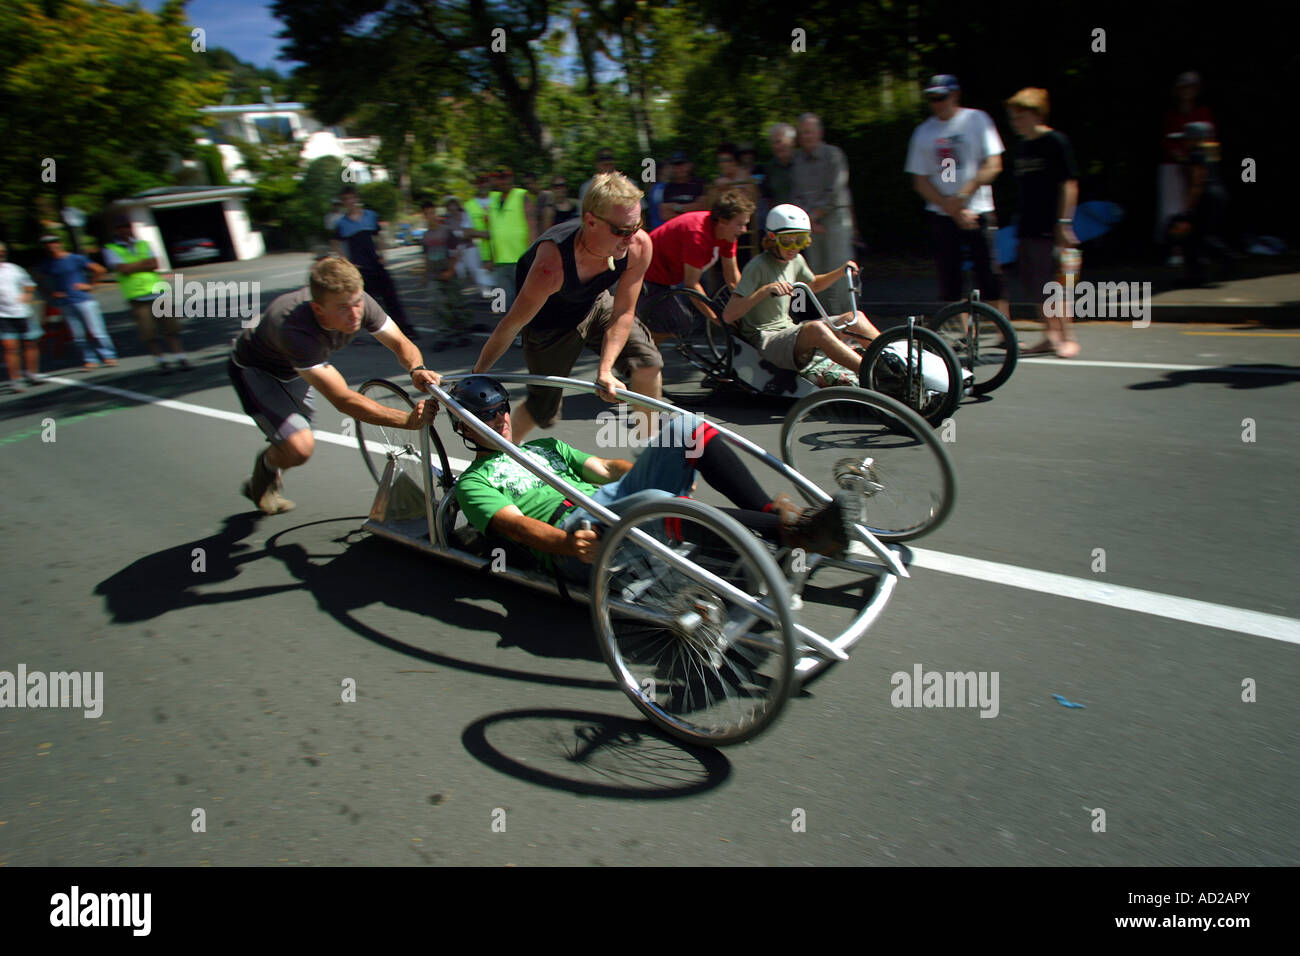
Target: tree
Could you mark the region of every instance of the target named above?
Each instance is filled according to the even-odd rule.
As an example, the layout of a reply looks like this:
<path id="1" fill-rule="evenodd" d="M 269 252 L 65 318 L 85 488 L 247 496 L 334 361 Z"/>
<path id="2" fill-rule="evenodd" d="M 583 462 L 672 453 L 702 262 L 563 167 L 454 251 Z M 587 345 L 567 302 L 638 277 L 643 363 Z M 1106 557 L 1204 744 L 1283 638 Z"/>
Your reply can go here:
<path id="1" fill-rule="evenodd" d="M 191 75 L 192 42 L 183 14 L 183 0 L 168 0 L 157 13 L 113 3 L 78 0 L 44 3 L 33 0 L 10 0 L 0 7 L 0 97 L 6 105 L 0 116 L 0 205 L 19 211 L 10 224 L 30 236 L 40 227 L 31 215 L 43 195 L 57 209 L 74 202 L 91 210 L 119 197 L 169 183 L 167 171 L 176 156 L 190 156 L 195 149 L 193 130 L 199 121 L 198 107 L 218 100 L 225 83 L 216 75 L 197 82 Z"/>

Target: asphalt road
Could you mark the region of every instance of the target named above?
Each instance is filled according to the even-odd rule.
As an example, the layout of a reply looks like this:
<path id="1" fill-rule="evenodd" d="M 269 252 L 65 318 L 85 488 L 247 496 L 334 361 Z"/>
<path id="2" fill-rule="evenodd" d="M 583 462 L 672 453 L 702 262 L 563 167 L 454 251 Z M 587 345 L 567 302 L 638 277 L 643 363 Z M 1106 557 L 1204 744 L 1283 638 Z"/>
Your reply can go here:
<path id="1" fill-rule="evenodd" d="M 103 672 L 102 716 L 58 708 L 0 710 L 0 865 L 579 864 L 1297 865 L 1300 598 L 1295 539 L 1300 336 L 1205 326 L 1082 326 L 1080 361 L 1028 360 L 989 401 L 965 404 L 955 417 L 959 504 L 948 524 L 918 542 L 913 574 L 854 654 L 792 701 L 768 733 L 738 748 L 696 752 L 654 732 L 613 684 L 593 641 L 588 612 L 359 533 L 374 487 L 355 447 L 319 441 L 314 461 L 287 477 L 295 512 L 260 518 L 237 493 L 261 439 L 251 423 L 199 412 L 239 413 L 223 354 L 237 320 L 191 321 L 196 371 L 161 377 L 141 358 L 0 400 L 0 479 L 6 487 L 0 604 L 4 633 L 0 670 Z M 982 720 L 976 708 L 894 708 L 891 674 L 922 670 L 990 672 L 1000 676 L 997 718 Z M 701 408 L 772 449 L 785 407 L 731 399 Z M 307 259 L 186 270 L 296 287 Z M 337 358 L 350 383 L 399 371 L 384 349 L 357 343 Z M 590 447 L 595 400 L 572 399 L 557 435 Z M 467 370 L 477 352 L 474 348 L 425 354 L 440 371 Z M 1067 595 L 1100 586 L 1134 598 L 1136 609 Z M 320 431 L 344 434 L 343 418 L 327 406 L 318 415 Z M 147 403 L 91 384 L 186 403 L 186 409 Z M 970 573 L 954 573 L 956 556 L 996 562 Z M 121 343 L 132 342 L 123 314 L 112 325 Z M 344 680 L 355 680 L 356 702 L 341 700 Z M 500 366 L 523 370 L 517 349 Z M 574 375 L 594 374 L 590 355 Z"/>

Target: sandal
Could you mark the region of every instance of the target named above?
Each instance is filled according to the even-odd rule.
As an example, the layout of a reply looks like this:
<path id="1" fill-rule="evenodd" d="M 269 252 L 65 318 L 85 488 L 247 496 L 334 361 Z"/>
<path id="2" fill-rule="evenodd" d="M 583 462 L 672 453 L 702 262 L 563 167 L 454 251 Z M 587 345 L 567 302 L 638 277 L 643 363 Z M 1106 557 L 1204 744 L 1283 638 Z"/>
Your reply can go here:
<path id="1" fill-rule="evenodd" d="M 1045 339 L 1040 342 L 1032 346 L 1021 346 L 1019 351 L 1021 355 L 1031 355 L 1048 354 L 1056 352 L 1056 347 L 1048 340 Z"/>

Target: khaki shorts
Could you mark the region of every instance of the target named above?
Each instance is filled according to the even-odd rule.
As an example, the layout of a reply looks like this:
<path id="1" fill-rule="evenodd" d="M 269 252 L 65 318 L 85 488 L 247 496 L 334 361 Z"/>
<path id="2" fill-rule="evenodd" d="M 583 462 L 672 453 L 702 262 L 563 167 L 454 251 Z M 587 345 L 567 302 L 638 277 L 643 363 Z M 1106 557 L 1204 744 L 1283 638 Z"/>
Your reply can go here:
<path id="1" fill-rule="evenodd" d="M 575 328 L 537 331 L 525 326 L 522 336 L 526 366 L 531 374 L 569 376 L 584 347 L 600 353 L 607 329 L 613 322 L 613 297 L 607 290 L 598 297 L 585 318 Z M 633 371 L 640 368 L 663 368 L 663 359 L 649 331 L 641 320 L 635 318 L 624 347 L 615 362 L 614 373 L 625 382 Z M 529 385 L 525 406 L 536 423 L 545 428 L 550 427 L 559 419 L 563 389 Z"/>
<path id="2" fill-rule="evenodd" d="M 792 370 L 799 370 L 804 363 L 798 363 L 796 356 L 796 341 L 803 326 L 797 324 L 788 328 L 771 331 L 758 332 L 750 341 L 756 347 L 763 359 L 780 368 Z"/>
<path id="3" fill-rule="evenodd" d="M 164 336 L 175 336 L 179 334 L 181 323 L 177 317 L 168 315 L 158 317 L 153 314 L 154 299 L 147 300 L 130 300 L 129 305 L 136 324 L 140 340 L 146 344 L 158 337 L 159 328 Z"/>

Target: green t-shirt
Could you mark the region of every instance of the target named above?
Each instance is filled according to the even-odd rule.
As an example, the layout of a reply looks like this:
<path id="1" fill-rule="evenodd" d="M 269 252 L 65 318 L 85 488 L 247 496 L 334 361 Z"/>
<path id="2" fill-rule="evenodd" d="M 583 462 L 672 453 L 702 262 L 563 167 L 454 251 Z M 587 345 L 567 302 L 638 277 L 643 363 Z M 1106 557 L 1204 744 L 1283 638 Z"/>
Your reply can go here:
<path id="1" fill-rule="evenodd" d="M 457 501 L 470 524 L 484 533 L 493 516 L 503 508 L 514 504 L 526 516 L 547 523 L 564 498 L 563 494 L 503 453 L 473 460 L 456 482 Z M 591 456 L 555 438 L 543 438 L 520 445 L 522 452 L 535 463 L 589 495 L 597 487 L 583 478 L 583 465 Z"/>
<path id="2" fill-rule="evenodd" d="M 780 261 L 770 254 L 764 253 L 755 257 L 746 265 L 733 295 L 743 297 L 750 295 L 766 284 L 777 281 L 795 282 L 802 281 L 811 286 L 816 277 L 801 254 L 787 262 Z M 794 324 L 789 315 L 790 297 L 776 297 L 768 296 L 756 303 L 740 321 L 742 335 L 751 339 L 756 332 L 781 330 Z"/>

